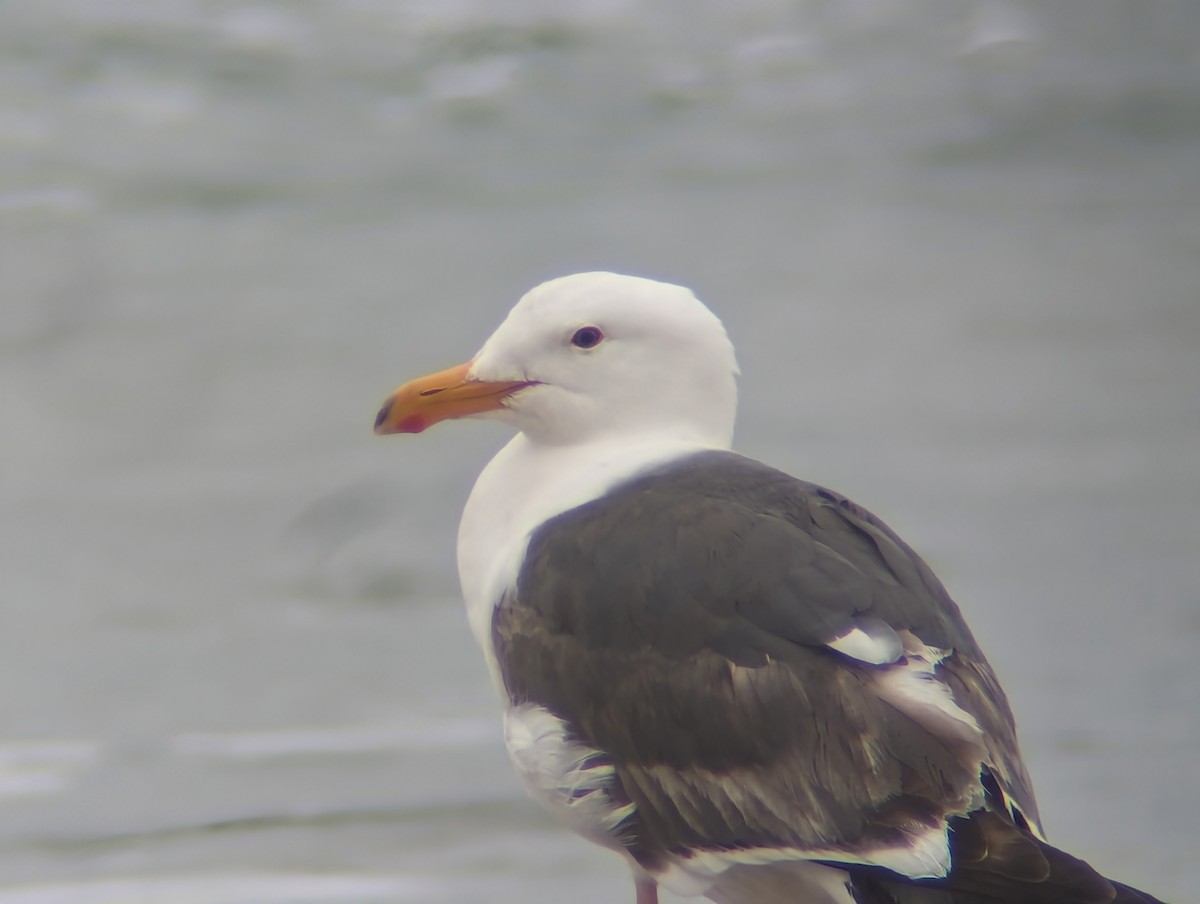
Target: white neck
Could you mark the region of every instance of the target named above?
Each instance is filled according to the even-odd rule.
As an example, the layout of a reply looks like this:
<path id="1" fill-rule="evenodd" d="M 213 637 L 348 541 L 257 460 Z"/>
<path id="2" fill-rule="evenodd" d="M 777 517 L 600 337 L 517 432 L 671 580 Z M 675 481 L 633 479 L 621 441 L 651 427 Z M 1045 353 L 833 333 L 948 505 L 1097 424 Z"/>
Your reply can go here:
<path id="1" fill-rule="evenodd" d="M 603 495 L 608 489 L 648 467 L 700 450 L 729 446 L 675 436 L 650 435 L 633 442 L 621 437 L 572 446 L 542 446 L 520 433 L 493 458 L 480 475 L 465 506 L 458 537 L 458 567 L 471 630 L 482 649 L 497 688 L 503 691 L 492 645 L 491 628 L 493 610 L 507 588 L 516 581 L 531 533 L 547 519 Z"/>

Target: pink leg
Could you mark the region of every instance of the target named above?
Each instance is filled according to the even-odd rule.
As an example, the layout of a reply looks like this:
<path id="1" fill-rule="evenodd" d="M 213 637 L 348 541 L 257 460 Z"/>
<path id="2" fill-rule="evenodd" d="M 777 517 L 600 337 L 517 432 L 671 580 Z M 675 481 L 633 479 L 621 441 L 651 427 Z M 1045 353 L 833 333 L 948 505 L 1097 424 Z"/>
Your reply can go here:
<path id="1" fill-rule="evenodd" d="M 658 904 L 657 884 L 654 880 L 645 878 L 640 878 L 635 880 L 636 890 L 636 904 Z"/>

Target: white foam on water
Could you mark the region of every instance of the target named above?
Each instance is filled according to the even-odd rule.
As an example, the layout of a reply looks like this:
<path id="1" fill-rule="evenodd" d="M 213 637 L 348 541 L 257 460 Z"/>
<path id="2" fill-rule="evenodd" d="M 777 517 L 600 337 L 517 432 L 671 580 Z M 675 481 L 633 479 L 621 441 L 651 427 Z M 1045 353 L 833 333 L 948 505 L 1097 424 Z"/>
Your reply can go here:
<path id="1" fill-rule="evenodd" d="M 253 760 L 292 756 L 330 755 L 421 750 L 443 750 L 449 748 L 470 748 L 495 743 L 499 731 L 497 720 L 478 718 L 416 721 L 408 725 L 382 724 L 339 727 L 298 728 L 273 731 L 217 733 L 191 733 L 178 736 L 171 743 L 172 750 L 178 754 L 218 759 Z"/>
<path id="2" fill-rule="evenodd" d="M 428 879 L 403 876 L 388 876 L 285 873 L 275 874 L 249 873 L 245 874 L 164 876 L 114 878 L 92 881 L 29 885 L 0 890 L 0 904 L 276 904 L 312 904 L 316 902 L 389 901 L 423 901 L 442 888 L 442 884 Z"/>
<path id="3" fill-rule="evenodd" d="M 0 798 L 34 796 L 61 792 L 74 783 L 78 773 L 91 765 L 98 755 L 100 745 L 96 741 L 68 739 L 13 740 L 0 745 Z"/>

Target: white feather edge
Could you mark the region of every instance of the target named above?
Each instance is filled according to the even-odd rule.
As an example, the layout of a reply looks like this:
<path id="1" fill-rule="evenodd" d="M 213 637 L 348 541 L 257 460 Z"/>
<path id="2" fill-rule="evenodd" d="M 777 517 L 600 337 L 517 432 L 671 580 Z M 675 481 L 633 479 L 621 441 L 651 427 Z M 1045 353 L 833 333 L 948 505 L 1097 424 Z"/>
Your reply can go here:
<path id="1" fill-rule="evenodd" d="M 844 655 L 862 662 L 874 665 L 881 665 L 895 662 L 904 652 L 903 644 L 895 631 L 884 623 L 870 626 L 870 630 L 863 626 L 857 626 L 827 642 L 826 646 Z"/>
<path id="2" fill-rule="evenodd" d="M 635 813 L 633 804 L 616 805 L 607 794 L 615 779 L 615 769 L 599 750 L 568 739 L 567 723 L 544 708 L 533 704 L 525 704 L 507 709 L 504 720 L 505 743 L 515 770 L 529 793 L 556 819 L 585 838 L 607 847 L 620 849 L 619 830 L 621 823 Z"/>
<path id="3" fill-rule="evenodd" d="M 616 805 L 607 793 L 615 778 L 615 770 L 599 750 L 568 739 L 567 723 L 537 704 L 523 704 L 510 708 L 505 715 L 505 742 L 515 769 L 528 791 L 553 817 L 585 838 L 623 853 L 619 838 L 620 824 L 636 813 L 633 804 Z M 946 828 L 941 827 L 910 835 L 907 844 L 866 848 L 857 851 L 829 848 L 764 847 L 727 851 L 696 850 L 687 855 L 674 857 L 667 869 L 653 874 L 656 880 L 671 891 L 684 896 L 702 894 L 722 873 L 735 866 L 760 866 L 779 863 L 817 861 L 882 867 L 913 878 L 943 877 L 951 867 Z M 642 870 L 629 859 L 636 872 Z"/>
<path id="4" fill-rule="evenodd" d="M 907 641 L 905 663 L 882 671 L 874 685 L 878 696 L 939 736 L 977 747 L 982 756 L 983 732 L 975 717 L 958 705 L 949 686 L 937 676 L 937 666 L 949 655 L 950 651 L 928 646 L 905 631 Z"/>
<path id="5" fill-rule="evenodd" d="M 736 866 L 766 866 L 774 864 L 821 861 L 825 865 L 834 867 L 838 864 L 881 867 L 914 879 L 944 877 L 950 869 L 950 856 L 947 831 L 944 827 L 930 829 L 911 837 L 911 844 L 887 847 L 867 848 L 853 852 L 840 849 L 813 849 L 789 847 L 750 848 L 733 851 L 695 851 L 684 857 L 675 857 L 665 871 L 655 874 L 656 880 L 672 892 L 684 896 L 703 894 L 723 873 Z"/>

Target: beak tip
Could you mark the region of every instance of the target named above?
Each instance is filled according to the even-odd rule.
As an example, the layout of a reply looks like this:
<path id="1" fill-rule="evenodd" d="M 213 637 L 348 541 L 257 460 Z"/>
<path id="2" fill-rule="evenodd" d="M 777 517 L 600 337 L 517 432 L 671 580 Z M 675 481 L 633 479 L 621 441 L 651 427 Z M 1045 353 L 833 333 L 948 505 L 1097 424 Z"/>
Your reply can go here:
<path id="1" fill-rule="evenodd" d="M 374 435 L 417 434 L 444 420 L 465 417 L 499 409 L 510 394 L 529 383 L 491 382 L 473 380 L 470 376 L 471 361 L 440 372 L 413 380 L 399 387 L 386 400 L 377 415 L 374 426 Z"/>
<path id="2" fill-rule="evenodd" d="M 375 420 L 374 427 L 374 433 L 377 435 L 384 435 L 388 432 L 384 427 L 393 406 L 392 400 L 389 400 L 379 411 Z"/>
<path id="3" fill-rule="evenodd" d="M 393 423 L 392 419 L 395 399 L 387 401 L 376 417 L 374 428 L 374 433 L 379 436 L 383 436 L 403 433 L 412 434 L 423 432 L 429 425 L 427 419 L 419 414 L 413 414 Z"/>

